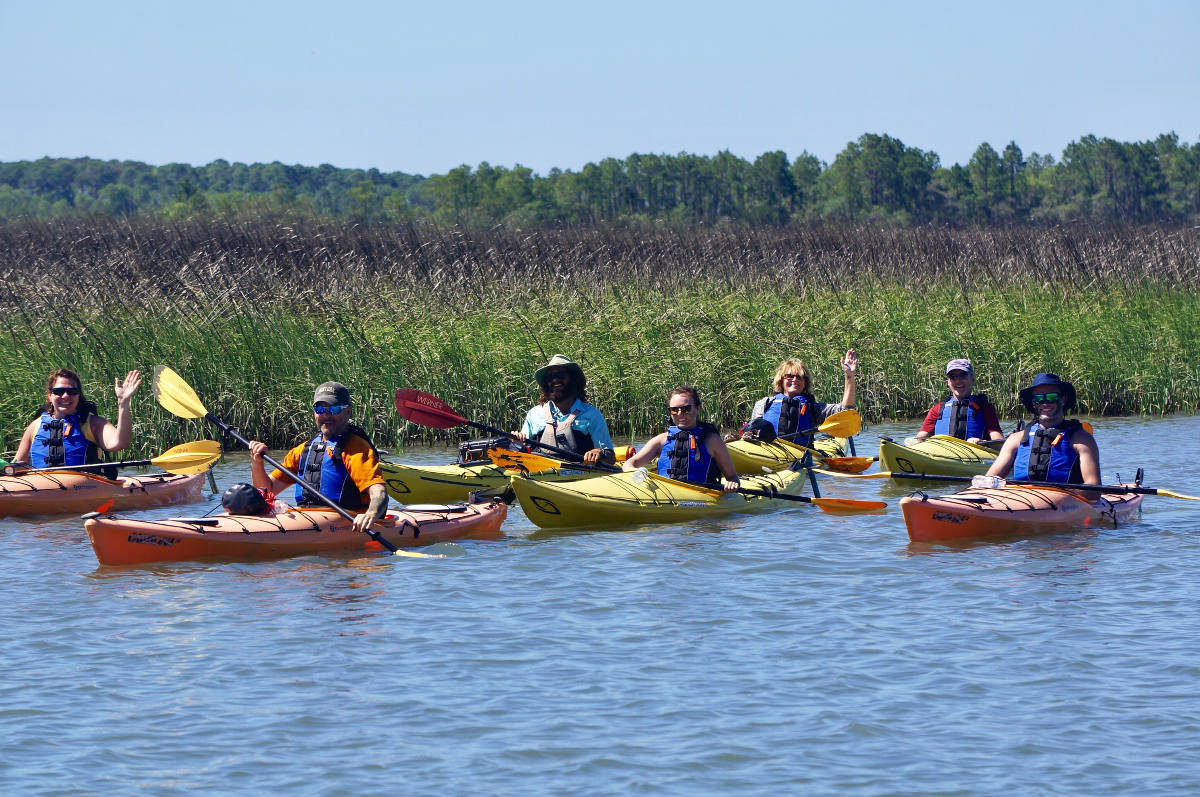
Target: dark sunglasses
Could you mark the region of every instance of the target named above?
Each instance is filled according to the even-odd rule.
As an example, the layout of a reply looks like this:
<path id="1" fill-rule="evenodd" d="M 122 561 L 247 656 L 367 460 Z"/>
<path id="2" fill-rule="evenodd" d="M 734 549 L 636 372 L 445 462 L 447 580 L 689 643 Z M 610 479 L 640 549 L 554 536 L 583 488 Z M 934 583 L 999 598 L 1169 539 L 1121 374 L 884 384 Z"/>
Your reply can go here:
<path id="1" fill-rule="evenodd" d="M 1043 393 L 1034 393 L 1032 396 L 1033 403 L 1041 403 L 1058 402 L 1061 394 L 1058 392 L 1047 392 Z"/>
<path id="2" fill-rule="evenodd" d="M 73 396 L 80 395 L 81 391 L 79 388 L 73 387 L 53 387 L 49 389 L 50 393 L 57 396 Z"/>
<path id="3" fill-rule="evenodd" d="M 694 404 L 685 404 L 687 405 L 673 406 L 669 406 L 669 412 L 672 414 L 678 414 L 690 412 L 694 408 Z"/>
<path id="4" fill-rule="evenodd" d="M 948 379 L 963 379 L 968 378 L 969 374 L 959 371 L 955 371 L 947 374 Z"/>
<path id="5" fill-rule="evenodd" d="M 313 412 L 319 416 L 322 415 L 340 415 L 349 405 L 333 405 L 329 406 L 313 405 Z"/>
<path id="6" fill-rule="evenodd" d="M 558 379 L 567 380 L 569 379 L 569 372 L 565 370 L 561 370 L 559 371 L 555 371 L 549 372 L 545 375 L 545 379 L 547 382 Z"/>

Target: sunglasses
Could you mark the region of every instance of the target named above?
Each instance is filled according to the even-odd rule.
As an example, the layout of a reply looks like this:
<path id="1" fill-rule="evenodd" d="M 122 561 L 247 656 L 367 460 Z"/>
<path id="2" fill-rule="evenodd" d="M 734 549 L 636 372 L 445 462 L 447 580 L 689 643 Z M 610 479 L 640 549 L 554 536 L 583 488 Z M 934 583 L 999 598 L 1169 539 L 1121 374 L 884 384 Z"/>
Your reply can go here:
<path id="1" fill-rule="evenodd" d="M 947 374 L 947 378 L 952 380 L 957 379 L 963 379 L 968 378 L 969 374 L 960 371 L 956 371 L 951 373 Z"/>
<path id="2" fill-rule="evenodd" d="M 313 405 L 313 411 L 317 416 L 326 415 L 339 415 L 350 405 L 329 405 L 331 406 Z"/>
<path id="3" fill-rule="evenodd" d="M 785 374 L 782 376 L 782 380 L 785 381 L 804 380 L 804 376 L 800 374 Z"/>
<path id="4" fill-rule="evenodd" d="M 1061 394 L 1058 392 L 1047 392 L 1043 393 L 1034 393 L 1032 396 L 1033 403 L 1045 403 L 1058 402 Z"/>
<path id="5" fill-rule="evenodd" d="M 56 396 L 73 396 L 80 395 L 81 391 L 79 388 L 73 387 L 53 387 L 49 389 L 50 393 Z"/>
<path id="6" fill-rule="evenodd" d="M 692 411 L 694 408 L 694 404 L 685 404 L 687 405 L 673 406 L 669 406 L 669 412 L 672 414 L 680 414 Z"/>
<path id="7" fill-rule="evenodd" d="M 547 382 L 558 379 L 567 380 L 569 377 L 569 372 L 564 370 L 556 371 L 549 372 L 545 375 L 545 379 Z"/>

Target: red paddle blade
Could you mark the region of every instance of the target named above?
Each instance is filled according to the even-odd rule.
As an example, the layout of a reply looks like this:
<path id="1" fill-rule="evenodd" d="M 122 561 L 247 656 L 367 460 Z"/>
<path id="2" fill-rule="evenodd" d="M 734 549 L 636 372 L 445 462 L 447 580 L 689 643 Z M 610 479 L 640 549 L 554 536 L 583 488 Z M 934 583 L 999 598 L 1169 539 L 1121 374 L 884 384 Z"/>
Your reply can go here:
<path id="1" fill-rule="evenodd" d="M 412 389 L 403 389 L 397 388 L 394 395 L 394 403 L 397 411 L 403 418 L 419 425 L 441 429 L 450 428 L 466 424 L 467 420 L 459 415 L 448 405 L 435 396 Z"/>
<path id="2" fill-rule="evenodd" d="M 100 514 L 105 514 L 109 512 L 114 505 L 114 499 L 110 499 L 102 504 L 94 510 L 95 513 Z"/>

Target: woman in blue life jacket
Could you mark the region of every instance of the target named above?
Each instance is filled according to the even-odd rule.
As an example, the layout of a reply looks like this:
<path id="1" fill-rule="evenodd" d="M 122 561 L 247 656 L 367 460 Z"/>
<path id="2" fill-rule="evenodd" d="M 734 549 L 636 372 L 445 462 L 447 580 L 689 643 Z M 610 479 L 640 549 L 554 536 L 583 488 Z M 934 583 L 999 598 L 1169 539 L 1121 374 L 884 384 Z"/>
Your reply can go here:
<path id="1" fill-rule="evenodd" d="M 678 387 L 668 395 L 668 407 L 671 423 L 667 431 L 652 438 L 637 452 L 622 463 L 623 470 L 631 471 L 655 461 L 658 474 L 683 481 L 720 486 L 726 492 L 735 492 L 740 485 L 730 454 L 715 426 L 699 421 L 701 400 L 695 387 Z"/>
<path id="2" fill-rule="evenodd" d="M 100 462 L 101 453 L 122 450 L 130 445 L 132 433 L 131 398 L 141 383 L 138 370 L 129 371 L 123 381 L 118 378 L 114 380 L 114 392 L 119 406 L 116 425 L 96 414 L 96 406 L 84 396 L 80 378 L 75 372 L 61 368 L 51 373 L 47 381 L 47 400 L 23 434 L 15 455 L 15 462 L 28 462 L 35 468 L 84 465 Z"/>
<path id="3" fill-rule="evenodd" d="M 828 416 L 840 411 L 855 408 L 855 380 L 858 358 L 854 350 L 850 348 L 841 361 L 844 378 L 844 391 L 840 403 L 830 404 L 817 401 L 810 391 L 811 375 L 803 361 L 797 358 L 786 359 L 777 368 L 772 385 L 774 393 L 757 401 L 753 408 L 751 420 L 743 434 L 744 439 L 758 439 L 760 431 L 766 428 L 754 422 L 761 418 L 772 426 L 776 436 L 802 446 L 812 446 L 813 434 L 802 435 L 798 433 L 820 426 Z"/>
<path id="4" fill-rule="evenodd" d="M 986 475 L 1004 477 L 1011 472 L 1012 479 L 1069 483 L 1100 484 L 1099 452 L 1094 437 L 1079 421 L 1065 419 L 1064 414 L 1075 407 L 1075 391 L 1072 384 L 1051 373 L 1038 373 L 1029 387 L 1020 390 L 1019 396 L 1021 403 L 1038 418 L 1022 432 L 1010 435 Z"/>
<path id="5" fill-rule="evenodd" d="M 946 365 L 946 380 L 950 393 L 949 397 L 933 405 L 928 412 L 922 427 L 914 436 L 905 440 L 906 445 L 921 441 L 932 435 L 944 435 L 958 438 L 974 444 L 989 440 L 998 441 L 1004 439 L 997 412 L 985 394 L 973 392 L 975 378 L 971 361 L 965 358 L 951 359 Z"/>

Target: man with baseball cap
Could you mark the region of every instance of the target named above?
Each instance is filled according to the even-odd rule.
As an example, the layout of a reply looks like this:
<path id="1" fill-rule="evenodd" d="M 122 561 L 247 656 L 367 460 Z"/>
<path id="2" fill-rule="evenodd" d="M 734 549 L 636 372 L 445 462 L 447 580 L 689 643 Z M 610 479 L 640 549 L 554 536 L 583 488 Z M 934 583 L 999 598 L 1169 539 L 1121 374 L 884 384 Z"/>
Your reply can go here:
<path id="1" fill-rule="evenodd" d="M 535 371 L 534 376 L 540 387 L 538 404 L 529 410 L 517 435 L 521 440 L 533 440 L 580 454 L 585 464 L 615 463 L 614 449 L 605 419 L 597 408 L 586 402 L 586 379 L 580 365 L 557 353 L 546 364 Z"/>
<path id="2" fill-rule="evenodd" d="M 984 393 L 973 394 L 974 374 L 972 364 L 966 357 L 949 360 L 945 369 L 947 384 L 951 392 L 950 397 L 930 407 L 921 430 L 909 440 L 921 441 L 934 434 L 951 436 L 977 444 L 983 439 L 1000 440 L 1004 438 L 996 411 Z"/>
<path id="3" fill-rule="evenodd" d="M 296 474 L 327 498 L 356 515 L 353 526 L 364 533 L 386 510 L 388 498 L 381 473 L 378 454 L 365 431 L 350 422 L 353 414 L 349 390 L 344 384 L 330 381 L 317 386 L 313 399 L 313 415 L 319 431 L 312 439 L 291 449 L 282 461 L 283 466 Z M 279 469 L 266 473 L 262 457 L 269 450 L 263 442 L 251 441 L 250 449 L 253 484 L 277 494 L 294 482 Z M 295 503 L 300 506 L 322 505 L 298 484 L 295 489 Z"/>

